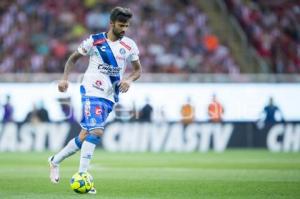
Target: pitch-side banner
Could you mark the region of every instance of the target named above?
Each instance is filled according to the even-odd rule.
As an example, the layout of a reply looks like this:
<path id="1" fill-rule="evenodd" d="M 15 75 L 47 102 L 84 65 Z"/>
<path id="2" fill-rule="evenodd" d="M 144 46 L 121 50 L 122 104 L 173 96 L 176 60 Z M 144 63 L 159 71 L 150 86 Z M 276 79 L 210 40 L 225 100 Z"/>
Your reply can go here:
<path id="1" fill-rule="evenodd" d="M 108 151 L 113 152 L 200 152 L 212 151 L 221 152 L 229 148 L 266 148 L 271 151 L 276 152 L 300 152 L 300 122 L 277 123 L 272 125 L 263 125 L 252 122 L 236 122 L 220 123 L 216 124 L 212 123 L 195 123 L 185 126 L 180 123 L 125 123 L 113 122 L 108 124 L 105 129 L 105 133 L 99 146 Z M 6 124 L 0 124 L 0 151 L 43 151 L 47 150 L 56 151 L 60 150 L 64 145 L 80 131 L 79 124 L 59 123 L 41 123 L 35 124 L 27 123 L 23 124 L 13 123 Z"/>

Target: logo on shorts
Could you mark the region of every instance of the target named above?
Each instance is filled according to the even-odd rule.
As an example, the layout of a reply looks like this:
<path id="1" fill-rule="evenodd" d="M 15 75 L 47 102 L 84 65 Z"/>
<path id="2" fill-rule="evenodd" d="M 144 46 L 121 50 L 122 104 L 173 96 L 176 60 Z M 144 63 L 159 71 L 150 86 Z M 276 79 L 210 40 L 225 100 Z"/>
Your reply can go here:
<path id="1" fill-rule="evenodd" d="M 84 106 L 84 111 L 86 116 L 90 116 L 91 115 L 90 110 L 90 102 L 91 101 L 87 100 Z"/>
<path id="2" fill-rule="evenodd" d="M 96 116 L 97 115 L 101 115 L 102 111 L 102 110 L 100 106 L 96 106 L 95 111 Z"/>
<path id="3" fill-rule="evenodd" d="M 95 118 L 91 118 L 90 121 L 90 126 L 95 126 L 96 124 L 96 119 Z"/>

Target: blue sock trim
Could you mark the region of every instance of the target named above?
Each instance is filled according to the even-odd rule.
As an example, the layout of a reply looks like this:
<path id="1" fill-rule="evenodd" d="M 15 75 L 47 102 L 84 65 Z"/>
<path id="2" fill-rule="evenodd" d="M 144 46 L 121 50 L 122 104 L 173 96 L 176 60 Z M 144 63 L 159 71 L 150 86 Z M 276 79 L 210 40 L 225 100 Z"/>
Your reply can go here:
<path id="1" fill-rule="evenodd" d="M 86 141 L 92 143 L 96 145 L 100 143 L 100 137 L 96 135 L 92 134 L 88 134 L 85 140 Z"/>
<path id="2" fill-rule="evenodd" d="M 79 136 L 75 137 L 75 144 L 79 147 L 77 148 L 81 148 L 82 144 L 82 143 L 79 138 Z"/>

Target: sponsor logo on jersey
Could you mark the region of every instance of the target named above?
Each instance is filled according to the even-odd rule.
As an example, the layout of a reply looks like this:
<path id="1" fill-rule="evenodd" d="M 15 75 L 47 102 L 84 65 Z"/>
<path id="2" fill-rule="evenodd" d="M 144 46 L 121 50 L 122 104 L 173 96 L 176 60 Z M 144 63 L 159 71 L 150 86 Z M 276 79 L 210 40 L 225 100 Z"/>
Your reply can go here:
<path id="1" fill-rule="evenodd" d="M 99 39 L 93 42 L 93 44 L 94 46 L 103 44 L 106 40 L 107 39 Z"/>
<path id="2" fill-rule="evenodd" d="M 99 49 L 104 52 L 105 52 L 106 48 L 106 46 L 103 46 Z"/>
<path id="3" fill-rule="evenodd" d="M 111 65 L 104 63 L 98 65 L 98 69 L 101 73 L 111 76 L 118 76 L 121 69 L 120 67 L 115 67 Z"/>
<path id="4" fill-rule="evenodd" d="M 99 88 L 102 84 L 102 81 L 101 80 L 97 80 L 95 83 L 95 85 L 99 86 Z"/>
<path id="5" fill-rule="evenodd" d="M 94 84 L 92 85 L 93 87 L 102 91 L 104 91 L 104 89 L 102 87 L 103 84 L 101 80 L 96 80 Z"/>

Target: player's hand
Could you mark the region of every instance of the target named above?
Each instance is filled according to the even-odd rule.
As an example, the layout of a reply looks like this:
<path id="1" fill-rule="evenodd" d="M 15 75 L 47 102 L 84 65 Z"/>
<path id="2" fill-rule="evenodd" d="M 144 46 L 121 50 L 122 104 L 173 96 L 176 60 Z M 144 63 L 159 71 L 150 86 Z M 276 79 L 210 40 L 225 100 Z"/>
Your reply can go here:
<path id="1" fill-rule="evenodd" d="M 58 85 L 58 90 L 61 92 L 66 92 L 68 88 L 68 81 L 66 80 L 61 80 Z"/>
<path id="2" fill-rule="evenodd" d="M 131 82 L 130 80 L 122 80 L 119 85 L 119 88 L 120 92 L 124 93 L 128 91 L 130 86 Z"/>

